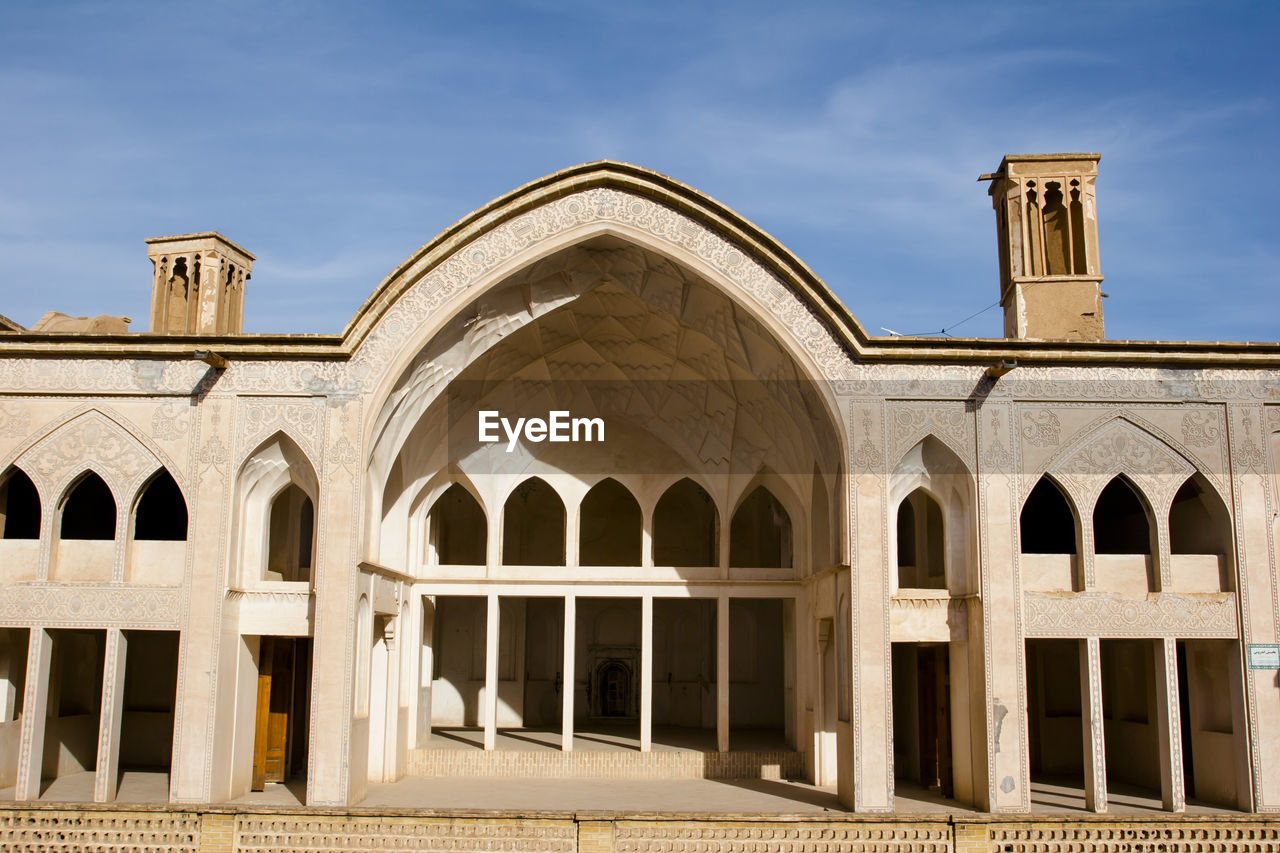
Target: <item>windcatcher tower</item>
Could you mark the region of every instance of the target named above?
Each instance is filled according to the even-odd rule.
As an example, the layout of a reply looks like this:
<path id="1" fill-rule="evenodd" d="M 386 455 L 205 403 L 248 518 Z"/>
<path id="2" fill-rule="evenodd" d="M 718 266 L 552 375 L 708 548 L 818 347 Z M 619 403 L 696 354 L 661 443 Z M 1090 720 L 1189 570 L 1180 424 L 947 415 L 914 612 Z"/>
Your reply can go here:
<path id="1" fill-rule="evenodd" d="M 250 276 L 255 256 L 216 232 L 147 238 L 149 257 L 154 265 L 153 292 L 150 329 L 153 333 L 182 334 L 230 335 L 242 333 L 244 286 Z"/>
<path id="2" fill-rule="evenodd" d="M 996 213 L 1005 337 L 1022 339 L 1103 340 L 1104 332 L 1095 199 L 1095 184 L 1100 154 L 1094 153 L 1006 155 L 995 173 L 980 177 L 991 182 L 989 193 Z"/>

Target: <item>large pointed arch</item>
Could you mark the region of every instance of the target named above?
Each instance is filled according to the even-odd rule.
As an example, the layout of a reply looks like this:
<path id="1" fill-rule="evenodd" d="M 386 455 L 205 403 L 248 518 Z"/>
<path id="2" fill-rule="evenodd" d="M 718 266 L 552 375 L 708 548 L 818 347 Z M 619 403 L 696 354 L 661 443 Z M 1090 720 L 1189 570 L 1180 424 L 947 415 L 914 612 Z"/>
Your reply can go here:
<path id="1" fill-rule="evenodd" d="M 802 374 L 813 379 L 837 378 L 865 333 L 817 278 L 776 242 L 723 206 L 661 175 L 623 164 L 605 162 L 582 165 L 527 185 L 467 217 L 407 259 L 381 285 L 344 332 L 359 373 L 376 378 L 365 427 L 372 522 L 382 498 L 373 483 L 384 482 L 404 436 L 388 435 L 389 422 L 415 422 L 414 411 L 403 409 L 389 416 L 405 386 L 405 372 L 432 339 L 452 326 L 473 325 L 484 317 L 467 310 L 503 280 L 567 248 L 605 238 L 654 252 L 706 281 L 748 315 L 800 365 Z M 439 361 L 413 380 L 420 386 L 447 383 L 457 370 Z M 841 422 L 827 382 L 819 381 L 814 388 L 831 424 Z M 843 429 L 836 429 L 835 441 L 844 443 Z"/>

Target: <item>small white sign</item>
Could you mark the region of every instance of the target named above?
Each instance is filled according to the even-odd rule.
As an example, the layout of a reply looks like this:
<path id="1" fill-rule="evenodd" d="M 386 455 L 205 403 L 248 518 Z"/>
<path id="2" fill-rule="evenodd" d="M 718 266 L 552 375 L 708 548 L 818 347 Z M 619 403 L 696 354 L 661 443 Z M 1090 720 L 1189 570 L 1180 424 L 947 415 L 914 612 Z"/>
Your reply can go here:
<path id="1" fill-rule="evenodd" d="M 1280 669 L 1280 644 L 1249 644 L 1248 648 L 1248 664 L 1250 670 L 1273 670 Z"/>

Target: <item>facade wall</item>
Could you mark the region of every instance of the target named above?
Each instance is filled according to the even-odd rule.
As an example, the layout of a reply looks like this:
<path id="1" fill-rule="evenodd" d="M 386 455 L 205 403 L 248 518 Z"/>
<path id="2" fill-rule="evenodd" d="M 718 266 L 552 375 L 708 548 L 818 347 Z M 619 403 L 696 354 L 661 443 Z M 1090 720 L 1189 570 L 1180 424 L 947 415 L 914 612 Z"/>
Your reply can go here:
<path id="1" fill-rule="evenodd" d="M 594 186 L 526 200 L 495 223 L 424 251 L 403 264 L 353 324 L 345 349 L 326 357 L 282 343 L 214 368 L 175 353 L 145 357 L 116 342 L 92 353 L 37 357 L 0 344 L 0 472 L 16 465 L 36 484 L 42 512 L 38 539 L 3 541 L 0 625 L 30 631 L 25 660 L 5 659 L 9 672 L 23 671 L 21 718 L 0 721 L 0 779 L 13 779 L 19 800 L 38 791 L 46 721 L 58 631 L 98 631 L 106 656 L 111 632 L 178 631 L 170 788 L 174 803 L 221 802 L 250 788 L 261 637 L 308 637 L 314 646 L 305 741 L 309 804 L 356 804 L 370 782 L 403 776 L 436 721 L 484 724 L 480 682 L 497 683 L 501 659 L 493 630 L 467 684 L 478 693 L 475 717 L 436 680 L 426 621 L 441 595 L 476 596 L 487 611 L 533 595 L 566 601 L 611 595 L 636 599 L 651 617 L 655 599 L 705 597 L 724 615 L 738 598 L 783 600 L 765 620 L 783 648 L 781 719 L 810 779 L 838 786 L 843 803 L 861 812 L 891 812 L 894 794 L 894 644 L 939 644 L 947 648 L 950 762 L 956 797 L 993 813 L 1028 811 L 1032 773 L 1027 640 L 1072 641 L 1080 655 L 1082 772 L 1093 808 L 1104 810 L 1123 719 L 1106 716 L 1108 648 L 1123 640 L 1144 657 L 1147 738 L 1160 757 L 1139 768 L 1173 811 L 1183 806 L 1178 647 L 1183 644 L 1192 709 L 1192 751 L 1198 788 L 1229 807 L 1270 812 L 1280 764 L 1280 714 L 1273 673 L 1243 669 L 1244 645 L 1279 642 L 1274 521 L 1280 463 L 1280 407 L 1268 405 L 1277 366 L 1224 363 L 1216 367 L 1027 364 L 996 380 L 982 364 L 926 354 L 868 359 L 834 330 L 831 304 L 794 286 L 768 246 L 750 243 L 739 227 L 620 186 Z M 644 556 L 635 567 L 513 567 L 503 564 L 498 543 L 504 494 L 549 459 L 534 452 L 521 473 L 475 484 L 489 524 L 485 565 L 470 571 L 431 563 L 425 524 L 431 501 L 458 478 L 414 429 L 430 418 L 432 366 L 444 364 L 442 385 L 479 359 L 477 351 L 450 365 L 431 354 L 479 297 L 557 253 L 602 237 L 666 259 L 725 303 L 684 322 L 748 324 L 773 365 L 788 365 L 816 388 L 816 423 L 835 439 L 829 471 L 751 469 L 736 462 L 711 490 L 718 507 L 719 565 L 673 573 L 652 564 L 652 507 L 676 473 L 630 483 L 644 511 Z M 788 511 L 793 561 L 775 571 L 730 564 L 732 518 L 742 498 L 764 483 Z M 899 504 L 917 488 L 939 503 L 944 531 L 945 585 L 935 590 L 899 586 Z M 270 500 L 288 485 L 296 485 L 313 503 L 314 539 L 307 580 L 282 581 L 264 574 Z M 1229 548 L 1219 555 L 1174 554 L 1169 519 L 1176 494 L 1195 474 L 1224 504 Z M 1077 552 L 1069 556 L 1022 553 L 1018 515 L 1043 475 L 1060 487 L 1076 518 Z M 1124 478 L 1146 508 L 1152 544 L 1147 555 L 1095 553 L 1095 505 L 1115 478 Z M 163 467 L 182 490 L 190 520 L 183 544 L 130 541 L 139 490 Z M 107 483 L 117 508 L 113 539 L 63 541 L 58 527 L 66 493 L 90 469 Z M 716 648 L 715 684 L 698 716 L 725 749 L 735 705 L 755 702 L 731 682 L 733 640 L 727 616 Z M 100 742 L 93 769 L 106 786 L 123 725 L 111 710 L 130 668 L 104 664 L 93 732 Z M 604 282 L 626 291 L 630 272 L 616 265 L 564 273 L 584 293 Z M 555 484 L 574 509 L 592 483 L 585 472 Z M 579 519 L 566 513 L 565 540 L 576 543 Z M 1226 689 L 1224 708 L 1201 701 Z M 746 432 L 727 457 L 751 445 Z M 577 672 L 591 651 L 576 647 Z"/>

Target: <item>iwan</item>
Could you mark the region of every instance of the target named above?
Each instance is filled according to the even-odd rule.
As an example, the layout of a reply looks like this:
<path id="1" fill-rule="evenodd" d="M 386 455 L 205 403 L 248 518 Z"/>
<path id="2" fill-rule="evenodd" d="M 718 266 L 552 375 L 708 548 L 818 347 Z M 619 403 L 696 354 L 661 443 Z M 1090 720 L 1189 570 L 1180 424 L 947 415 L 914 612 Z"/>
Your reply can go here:
<path id="1" fill-rule="evenodd" d="M 547 418 L 517 418 L 514 424 L 495 410 L 480 410 L 478 414 L 478 440 L 483 443 L 494 443 L 500 441 L 497 429 L 500 424 L 507 438 L 506 452 L 512 452 L 522 432 L 527 441 L 536 443 L 545 440 L 553 442 L 604 442 L 604 422 L 602 418 L 571 417 L 569 411 L 559 410 L 550 411 Z"/>

